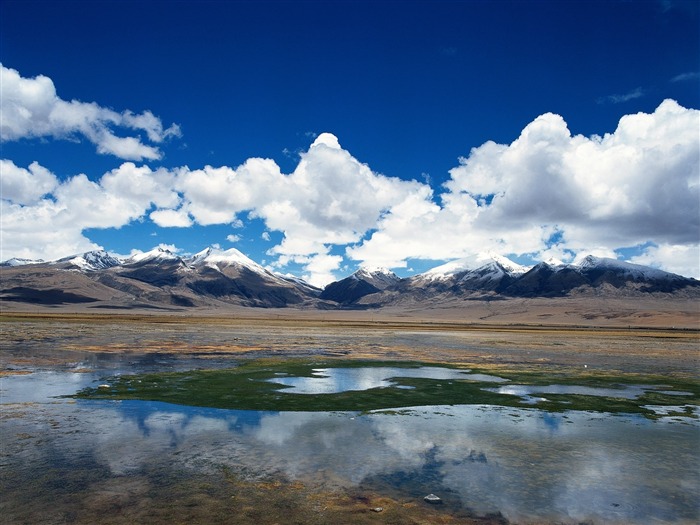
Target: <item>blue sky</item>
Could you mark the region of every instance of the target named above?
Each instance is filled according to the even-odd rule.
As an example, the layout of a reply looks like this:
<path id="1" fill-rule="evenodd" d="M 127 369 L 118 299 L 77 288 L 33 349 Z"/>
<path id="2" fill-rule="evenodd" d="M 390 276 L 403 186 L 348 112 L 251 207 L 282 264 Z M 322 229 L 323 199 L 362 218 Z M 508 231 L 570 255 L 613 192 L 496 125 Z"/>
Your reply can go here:
<path id="1" fill-rule="evenodd" d="M 666 1 L 430 1 L 46 2 L 3 0 L 0 4 L 0 60 L 2 64 L 2 260 L 15 256 L 51 259 L 97 247 L 122 255 L 164 244 L 189 254 L 212 244 L 236 248 L 279 272 L 301 275 L 318 284 L 347 275 L 360 264 L 389 266 L 402 276 L 481 251 L 494 251 L 526 263 L 553 257 L 569 261 L 588 253 L 617 257 L 689 275 L 699 276 L 698 125 L 700 102 L 700 27 L 698 2 Z"/>

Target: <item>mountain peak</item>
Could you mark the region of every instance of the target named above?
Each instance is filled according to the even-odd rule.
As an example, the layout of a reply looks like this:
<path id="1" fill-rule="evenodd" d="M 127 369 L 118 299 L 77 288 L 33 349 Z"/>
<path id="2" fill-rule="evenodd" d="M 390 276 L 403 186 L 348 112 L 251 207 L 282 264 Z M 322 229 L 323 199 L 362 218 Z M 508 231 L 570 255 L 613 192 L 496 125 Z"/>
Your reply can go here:
<path id="1" fill-rule="evenodd" d="M 129 257 L 126 261 L 128 263 L 132 263 L 150 261 L 157 261 L 176 260 L 180 258 L 168 249 L 160 246 L 148 251 L 135 254 Z"/>
<path id="2" fill-rule="evenodd" d="M 557 268 L 566 266 L 566 263 L 554 257 L 549 257 L 549 258 L 542 262 L 542 264 L 544 264 L 548 266 L 553 268 Z"/>
<path id="3" fill-rule="evenodd" d="M 529 268 L 518 264 L 503 256 L 494 253 L 486 252 L 482 252 L 467 257 L 448 262 L 425 272 L 421 275 L 424 279 L 431 280 L 447 280 L 459 274 L 475 271 L 490 265 L 497 265 L 504 273 L 515 276 L 524 274 Z"/>
<path id="4" fill-rule="evenodd" d="M 588 255 L 573 264 L 580 268 L 599 268 L 601 267 L 622 269 L 647 268 L 640 265 L 636 265 L 632 263 L 611 258 L 594 256 L 595 255 Z"/>
<path id="5" fill-rule="evenodd" d="M 600 257 L 592 255 L 588 255 L 572 266 L 574 266 L 581 271 L 602 270 L 610 270 L 637 277 L 638 278 L 657 278 L 682 277 L 659 269 L 610 258 Z"/>
<path id="6" fill-rule="evenodd" d="M 208 246 L 208 247 L 204 249 L 190 257 L 189 262 L 193 263 L 197 261 L 206 259 L 206 257 L 210 255 L 214 250 L 213 246 Z"/>
<path id="7" fill-rule="evenodd" d="M 374 276 L 381 275 L 396 276 L 392 271 L 385 267 L 375 266 L 377 267 L 367 266 L 362 266 L 352 275 L 361 276 Z"/>
<path id="8" fill-rule="evenodd" d="M 35 260 L 23 258 L 13 257 L 1 263 L 0 262 L 0 266 L 22 266 L 32 264 L 39 264 L 44 262 L 44 260 L 40 259 Z"/>
<path id="9" fill-rule="evenodd" d="M 384 267 L 377 267 L 363 266 L 350 276 L 352 279 L 364 281 L 381 290 L 385 289 L 389 286 L 397 282 L 401 279 L 390 270 Z"/>
<path id="10" fill-rule="evenodd" d="M 496 254 L 490 254 L 491 259 L 498 264 L 504 269 L 511 275 L 521 275 L 527 272 L 530 268 L 526 266 L 516 263 L 507 257 Z"/>
<path id="11" fill-rule="evenodd" d="M 268 273 L 263 267 L 245 255 L 236 248 L 232 248 L 224 250 L 210 246 L 191 257 L 188 261 L 190 265 L 205 265 L 217 267 L 224 267 L 234 265 L 246 267 L 258 273 Z"/>
<path id="12" fill-rule="evenodd" d="M 67 258 L 60 261 L 61 262 L 66 262 L 82 270 L 89 271 L 95 271 L 114 267 L 120 265 L 122 261 L 112 256 L 103 250 L 96 250 L 83 253 L 83 254 Z"/>

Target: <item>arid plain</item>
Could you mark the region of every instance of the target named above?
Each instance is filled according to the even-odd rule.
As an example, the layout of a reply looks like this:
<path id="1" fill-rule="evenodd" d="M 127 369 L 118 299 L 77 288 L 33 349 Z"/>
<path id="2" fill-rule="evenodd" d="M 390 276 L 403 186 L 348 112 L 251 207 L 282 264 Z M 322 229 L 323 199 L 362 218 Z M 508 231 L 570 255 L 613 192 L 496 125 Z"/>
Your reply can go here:
<path id="1" fill-rule="evenodd" d="M 508 362 L 525 365 L 549 363 L 611 366 L 622 371 L 644 367 L 643 362 L 649 362 L 648 372 L 676 369 L 699 373 L 700 307 L 693 299 L 621 298 L 515 299 L 496 301 L 470 301 L 452 306 L 358 310 L 272 309 L 238 308 L 188 311 L 100 310 L 77 306 L 54 308 L 2 305 L 3 364 L 7 364 L 8 348 L 21 355 L 22 347 L 50 338 L 54 349 L 105 352 L 200 354 L 227 354 L 240 358 L 313 356 L 321 353 L 329 357 L 415 360 L 433 362 L 463 362 L 482 366 Z M 412 343 L 414 334 L 443 332 L 457 341 L 450 352 Z"/>

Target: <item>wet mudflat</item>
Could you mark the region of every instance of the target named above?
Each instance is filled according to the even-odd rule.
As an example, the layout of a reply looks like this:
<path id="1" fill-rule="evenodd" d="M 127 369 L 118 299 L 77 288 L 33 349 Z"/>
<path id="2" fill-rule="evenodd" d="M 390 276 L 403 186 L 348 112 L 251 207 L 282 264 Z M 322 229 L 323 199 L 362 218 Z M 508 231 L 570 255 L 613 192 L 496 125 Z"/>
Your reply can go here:
<path id="1" fill-rule="evenodd" d="M 605 334 L 490 332 L 382 328 L 288 327 L 278 325 L 110 323 L 21 322 L 3 323 L 1 398 L 2 467 L 0 512 L 7 523 L 494 523 L 695 523 L 700 517 L 696 496 L 700 488 L 700 429 L 691 386 L 697 383 L 697 340 L 683 334 L 617 337 Z M 79 399 L 59 397 L 141 374 L 170 374 L 244 369 L 253 365 L 270 367 L 266 382 L 276 395 L 312 398 L 343 393 L 360 382 L 365 393 L 385 389 L 414 393 L 427 385 L 434 390 L 458 381 L 493 389 L 520 387 L 515 393 L 484 392 L 512 399 L 512 407 L 491 403 L 453 403 L 360 410 L 284 410 L 226 409 L 142 399 Z M 592 388 L 590 375 L 619 378 L 628 373 L 670 380 L 640 393 L 638 383 L 614 384 L 630 400 L 652 394 L 656 418 L 647 414 L 588 409 L 546 410 L 531 398 L 581 395 L 606 399 L 610 392 L 572 391 L 565 378 L 578 377 L 581 388 Z M 538 387 L 524 384 L 520 375 L 501 382 L 510 372 L 543 373 Z M 319 380 L 323 391 L 336 370 L 344 370 L 334 383 L 335 392 L 318 393 L 309 381 Z M 388 361 L 415 362 L 399 381 Z M 346 364 L 357 357 L 377 373 L 362 376 L 360 367 Z M 295 368 L 306 362 L 312 372 L 282 371 L 291 358 Z M 477 368 L 483 375 L 464 379 L 456 369 Z M 429 493 L 439 494 L 444 503 L 432 506 L 422 500 Z M 634 343 L 647 355 L 635 356 Z M 567 391 L 549 393 L 557 385 Z M 631 370 L 624 371 L 625 353 Z"/>

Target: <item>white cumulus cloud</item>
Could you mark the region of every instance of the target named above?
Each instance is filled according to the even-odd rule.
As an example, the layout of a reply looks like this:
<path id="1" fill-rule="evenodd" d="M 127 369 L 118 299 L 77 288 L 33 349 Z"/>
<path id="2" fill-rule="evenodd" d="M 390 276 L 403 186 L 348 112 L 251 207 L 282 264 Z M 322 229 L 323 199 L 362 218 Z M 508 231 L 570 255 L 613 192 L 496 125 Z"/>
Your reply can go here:
<path id="1" fill-rule="evenodd" d="M 487 248 L 500 253 L 543 254 L 552 248 L 549 240 L 556 232 L 560 237 L 555 247 L 558 251 L 611 253 L 620 248 L 646 244 L 697 247 L 700 236 L 700 111 L 681 107 L 673 100 L 666 100 L 651 114 L 640 113 L 624 116 L 613 133 L 589 137 L 571 134 L 563 117 L 552 114 L 542 115 L 526 126 L 519 137 L 510 144 L 486 143 L 474 149 L 453 168 L 439 207 L 427 199 L 417 201 L 401 215 L 394 213 L 382 218 L 370 240 L 347 250 L 352 258 L 371 264 L 392 261 L 394 265 L 409 258 L 456 258 Z M 649 251 L 647 261 L 669 269 L 668 261 L 652 259 L 662 251 Z M 685 275 L 699 275 L 698 264 L 682 265 Z"/>
<path id="2" fill-rule="evenodd" d="M 27 169 L 16 166 L 12 161 L 4 159 L 0 161 L 0 198 L 9 200 L 22 205 L 37 203 L 43 196 L 52 192 L 58 185 L 58 180 L 50 171 L 40 165 L 36 162 L 31 163 Z"/>
<path id="3" fill-rule="evenodd" d="M 125 160 L 158 160 L 163 156 L 157 146 L 145 144 L 140 136 L 117 136 L 113 130 L 120 127 L 145 133 L 149 142 L 158 144 L 170 136 L 180 136 L 180 129 L 175 123 L 165 130 L 161 121 L 148 110 L 138 115 L 129 110 L 120 113 L 100 106 L 93 102 L 88 103 L 75 100 L 67 101 L 60 98 L 51 79 L 42 75 L 32 78 L 22 77 L 19 72 L 0 64 L 0 110 L 2 117 L 0 124 L 0 140 L 11 141 L 25 138 L 48 137 L 63 139 L 85 138 L 95 145 L 99 153 L 112 155 Z"/>
<path id="4" fill-rule="evenodd" d="M 700 246 L 697 244 L 676 245 L 668 244 L 663 244 L 656 246 L 651 246 L 645 249 L 641 255 L 632 258 L 630 262 L 649 266 L 658 267 L 671 272 L 687 276 L 693 276 L 700 279 Z"/>
<path id="5" fill-rule="evenodd" d="M 161 227 L 180 227 L 185 228 L 191 226 L 193 224 L 186 210 L 182 208 L 178 210 L 170 209 L 161 209 L 155 210 L 149 214 L 149 218 L 157 225 Z"/>
<path id="6" fill-rule="evenodd" d="M 238 213 L 248 211 L 252 217 L 262 219 L 269 231 L 279 231 L 284 234 L 281 242 L 271 248 L 268 253 L 277 257 L 276 267 L 280 268 L 291 262 L 304 265 L 307 278 L 314 284 L 325 284 L 333 280 L 333 271 L 339 268 L 342 257 L 329 254 L 332 246 L 359 242 L 364 234 L 376 225 L 381 216 L 411 201 L 416 193 L 430 193 L 429 187 L 415 182 L 409 182 L 376 173 L 341 147 L 337 138 L 328 132 L 317 136 L 308 151 L 301 153 L 299 164 L 291 174 L 283 174 L 276 163 L 269 159 L 251 158 L 237 168 L 208 166 L 198 170 L 183 168 L 176 169 L 176 188 L 182 195 L 186 208 L 196 222 L 205 225 L 236 222 Z"/>
<path id="7" fill-rule="evenodd" d="M 315 285 L 325 285 L 344 264 L 337 247 L 346 247 L 346 256 L 366 266 L 406 267 L 410 259 L 446 260 L 460 258 L 487 251 L 545 259 L 549 257 L 570 261 L 589 253 L 613 256 L 624 248 L 645 247 L 632 261 L 691 276 L 699 276 L 698 259 L 700 232 L 700 112 L 666 99 L 654 112 L 625 115 L 613 133 L 588 137 L 571 133 L 563 117 L 550 113 L 534 118 L 510 144 L 487 143 L 475 148 L 450 171 L 450 178 L 438 194 L 426 183 L 407 181 L 377 173 L 342 147 L 337 137 L 327 133 L 319 134 L 291 173 L 285 174 L 272 159 L 250 158 L 238 167 L 152 168 L 127 162 L 94 181 L 81 173 L 62 181 L 36 162 L 22 168 L 9 160 L 1 161 L 2 259 L 17 257 L 53 259 L 96 247 L 81 233 L 88 228 L 116 228 L 147 217 L 160 227 L 225 224 L 240 228 L 245 220 L 261 219 L 265 227 L 262 239 L 271 240 L 270 232 L 280 232 L 283 238 L 268 249 L 270 267 L 281 270 L 292 264 L 301 265 L 304 277 Z M 166 133 L 151 116 L 131 116 L 134 125 L 156 137 Z M 37 79 L 28 91 L 45 89 L 46 80 Z"/>
<path id="8" fill-rule="evenodd" d="M 181 198 L 173 190 L 174 176 L 166 170 L 153 171 L 145 166 L 138 167 L 129 162 L 103 175 L 99 182 L 92 181 L 82 173 L 60 182 L 45 168 L 33 162 L 28 169 L 19 168 L 9 161 L 4 160 L 0 165 L 2 170 L 3 190 L 0 202 L 0 232 L 1 248 L 0 259 L 4 260 L 12 256 L 49 260 L 93 249 L 100 248 L 81 233 L 88 228 L 119 228 L 143 217 L 146 212 L 154 206 L 166 209 L 177 208 Z M 5 192 L 6 176 L 9 190 Z"/>

